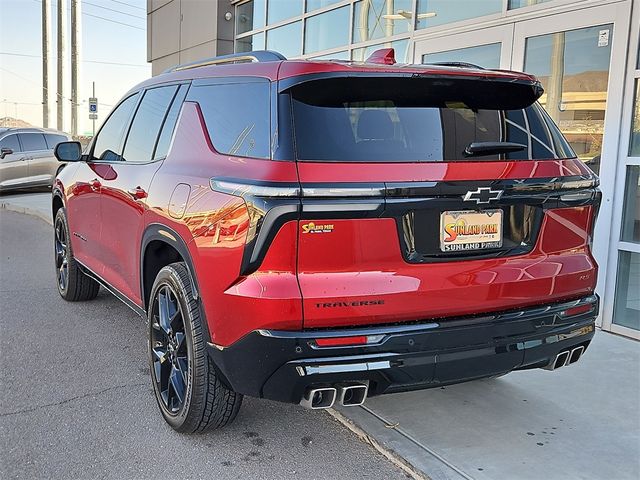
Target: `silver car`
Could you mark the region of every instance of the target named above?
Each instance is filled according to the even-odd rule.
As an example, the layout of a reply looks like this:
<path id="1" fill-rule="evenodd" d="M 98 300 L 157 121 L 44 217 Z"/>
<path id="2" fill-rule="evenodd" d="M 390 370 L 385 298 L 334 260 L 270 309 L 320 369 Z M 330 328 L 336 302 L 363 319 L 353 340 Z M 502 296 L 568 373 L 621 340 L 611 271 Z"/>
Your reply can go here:
<path id="1" fill-rule="evenodd" d="M 72 140 L 67 134 L 54 130 L 38 128 L 0 128 L 0 192 L 16 189 L 43 186 L 52 186 L 55 176 L 65 166 L 57 161 L 53 154 L 53 149 L 58 143 Z"/>

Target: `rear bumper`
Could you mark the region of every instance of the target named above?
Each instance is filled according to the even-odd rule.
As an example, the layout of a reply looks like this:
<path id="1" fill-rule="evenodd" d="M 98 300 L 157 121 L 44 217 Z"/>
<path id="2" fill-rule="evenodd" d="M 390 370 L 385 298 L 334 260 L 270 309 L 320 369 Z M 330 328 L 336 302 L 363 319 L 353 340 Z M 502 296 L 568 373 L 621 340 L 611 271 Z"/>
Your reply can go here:
<path id="1" fill-rule="evenodd" d="M 319 330 L 297 332 L 264 330 L 255 331 L 228 347 L 222 348 L 209 343 L 209 353 L 226 383 L 238 393 L 298 404 L 307 388 L 353 381 L 369 381 L 369 395 L 436 387 L 505 373 L 513 370 L 543 367 L 551 363 L 559 352 L 579 346 L 587 347 L 595 332 L 595 322 L 599 309 L 599 299 L 595 294 L 577 300 L 482 316 L 433 320 L 429 322 L 353 329 Z M 364 346 L 317 347 L 314 339 L 361 335 L 381 337 L 377 343 Z M 571 316 L 562 314 L 568 309 L 584 305 L 593 306 L 589 311 Z"/>

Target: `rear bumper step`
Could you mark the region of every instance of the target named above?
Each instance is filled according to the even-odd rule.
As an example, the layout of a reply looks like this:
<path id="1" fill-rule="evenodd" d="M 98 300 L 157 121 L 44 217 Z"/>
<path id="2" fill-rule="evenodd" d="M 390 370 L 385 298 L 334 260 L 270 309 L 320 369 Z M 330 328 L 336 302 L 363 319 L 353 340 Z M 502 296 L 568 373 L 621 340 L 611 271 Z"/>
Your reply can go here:
<path id="1" fill-rule="evenodd" d="M 431 322 L 367 328 L 304 331 L 298 332 L 263 330 L 251 332 L 233 345 L 223 348 L 209 343 L 209 352 L 227 384 L 237 392 L 252 396 L 292 403 L 301 403 L 312 408 L 327 408 L 337 402 L 347 406 L 361 404 L 367 396 L 440 386 L 496 375 L 518 369 L 541 368 L 552 370 L 578 361 L 594 335 L 600 300 L 595 294 L 578 300 L 477 317 L 442 319 Z M 375 337 L 380 340 L 374 344 L 319 347 L 316 340 L 320 338 L 353 337 L 357 336 Z"/>

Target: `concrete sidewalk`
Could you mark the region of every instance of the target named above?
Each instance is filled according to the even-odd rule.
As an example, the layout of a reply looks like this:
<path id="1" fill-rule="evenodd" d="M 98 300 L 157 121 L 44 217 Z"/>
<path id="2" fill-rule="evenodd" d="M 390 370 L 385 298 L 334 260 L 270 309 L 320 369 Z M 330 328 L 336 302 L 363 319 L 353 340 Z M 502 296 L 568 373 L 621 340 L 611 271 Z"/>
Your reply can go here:
<path id="1" fill-rule="evenodd" d="M 499 479 L 510 478 L 538 480 L 573 479 L 640 479 L 640 342 L 598 331 L 587 353 L 577 364 L 552 372 L 537 370 L 513 373 L 498 379 L 478 381 L 449 387 L 372 398 L 362 407 L 337 409 L 334 415 L 398 463 L 408 465 L 408 470 L 433 479 Z M 0 207 L 39 216 L 50 223 L 50 193 L 0 196 Z"/>

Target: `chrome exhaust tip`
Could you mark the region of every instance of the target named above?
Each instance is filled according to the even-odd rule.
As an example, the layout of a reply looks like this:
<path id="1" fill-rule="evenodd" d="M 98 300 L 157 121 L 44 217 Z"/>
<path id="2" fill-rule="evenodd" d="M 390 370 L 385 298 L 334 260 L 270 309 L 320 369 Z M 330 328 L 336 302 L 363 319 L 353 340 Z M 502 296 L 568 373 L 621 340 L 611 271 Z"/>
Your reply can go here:
<path id="1" fill-rule="evenodd" d="M 561 367 L 565 365 L 570 357 L 570 351 L 568 350 L 559 353 L 552 362 L 551 362 L 544 368 L 551 371 Z"/>
<path id="2" fill-rule="evenodd" d="M 311 388 L 306 391 L 300 403 L 301 406 L 312 409 L 326 409 L 331 408 L 334 404 L 337 396 L 337 392 L 336 388 L 328 387 L 323 387 L 321 388 Z"/>
<path id="3" fill-rule="evenodd" d="M 573 364 L 574 363 L 578 361 L 581 357 L 585 350 L 584 346 L 580 346 L 571 350 L 570 356 L 569 357 L 567 361 L 567 365 Z"/>
<path id="4" fill-rule="evenodd" d="M 339 403 L 345 407 L 352 406 L 357 406 L 362 405 L 365 401 L 367 397 L 368 391 L 368 384 L 355 384 L 353 385 L 348 385 L 340 387 L 339 394 Z"/>

